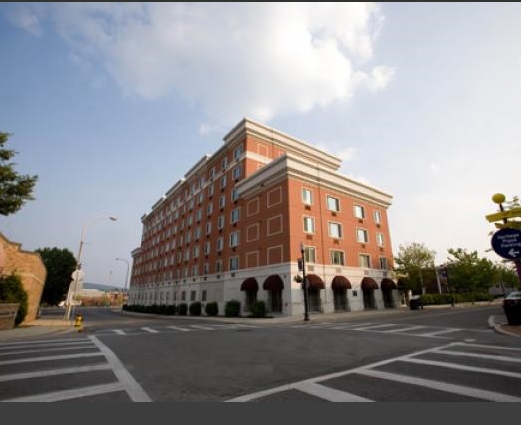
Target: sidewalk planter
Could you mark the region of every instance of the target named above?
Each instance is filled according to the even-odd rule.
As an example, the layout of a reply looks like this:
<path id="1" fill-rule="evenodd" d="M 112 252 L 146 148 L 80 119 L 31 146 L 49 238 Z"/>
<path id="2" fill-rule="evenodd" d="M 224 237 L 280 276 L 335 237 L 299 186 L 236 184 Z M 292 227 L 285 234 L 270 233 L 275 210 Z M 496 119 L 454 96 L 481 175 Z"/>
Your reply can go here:
<path id="1" fill-rule="evenodd" d="M 409 305 L 411 310 L 417 310 L 419 309 L 421 304 L 421 300 L 418 298 L 416 299 L 412 299 L 409 301 Z"/>
<path id="2" fill-rule="evenodd" d="M 20 303 L 0 303 L 0 331 L 5 330 L 9 330 L 14 328 L 16 315 L 18 311 Z"/>

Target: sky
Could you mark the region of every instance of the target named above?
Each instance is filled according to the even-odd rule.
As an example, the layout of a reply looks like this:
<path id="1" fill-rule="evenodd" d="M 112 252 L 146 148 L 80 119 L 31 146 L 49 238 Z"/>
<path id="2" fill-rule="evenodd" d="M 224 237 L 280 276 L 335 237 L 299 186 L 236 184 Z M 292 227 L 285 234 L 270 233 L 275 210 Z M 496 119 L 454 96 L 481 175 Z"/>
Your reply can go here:
<path id="1" fill-rule="evenodd" d="M 437 265 L 447 261 L 449 248 L 461 248 L 498 262 L 502 259 L 490 250 L 493 225 L 484 218 L 499 209 L 490 199 L 498 191 L 510 199 L 521 194 L 521 3 L 53 3 L 1 3 L 0 8 L 0 131 L 11 134 L 6 147 L 15 150 L 15 171 L 38 177 L 33 196 L 17 213 L 0 217 L 0 232 L 29 251 L 47 247 L 68 248 L 76 257 L 83 234 L 82 262 L 86 282 L 124 287 L 132 250 L 140 246 L 142 227 L 141 218 L 203 155 L 215 153 L 223 144 L 223 137 L 246 116 L 342 158 L 341 173 L 394 195 L 388 212 L 393 253 L 398 256 L 400 246 L 419 242 L 435 252 Z"/>

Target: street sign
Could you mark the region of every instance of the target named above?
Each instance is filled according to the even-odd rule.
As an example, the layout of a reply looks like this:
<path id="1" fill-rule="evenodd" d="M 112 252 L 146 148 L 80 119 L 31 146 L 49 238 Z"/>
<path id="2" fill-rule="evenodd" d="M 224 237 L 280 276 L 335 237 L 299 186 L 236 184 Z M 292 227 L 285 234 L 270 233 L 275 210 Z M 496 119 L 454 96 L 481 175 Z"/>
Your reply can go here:
<path id="1" fill-rule="evenodd" d="M 493 222 L 516 217 L 521 217 L 521 207 L 516 207 L 508 210 L 502 211 L 495 213 L 487 215 L 486 218 L 489 222 Z"/>
<path id="2" fill-rule="evenodd" d="M 500 256 L 509 260 L 516 260 L 521 259 L 521 230 L 513 228 L 504 228 L 495 232 L 491 241 L 493 250 Z"/>

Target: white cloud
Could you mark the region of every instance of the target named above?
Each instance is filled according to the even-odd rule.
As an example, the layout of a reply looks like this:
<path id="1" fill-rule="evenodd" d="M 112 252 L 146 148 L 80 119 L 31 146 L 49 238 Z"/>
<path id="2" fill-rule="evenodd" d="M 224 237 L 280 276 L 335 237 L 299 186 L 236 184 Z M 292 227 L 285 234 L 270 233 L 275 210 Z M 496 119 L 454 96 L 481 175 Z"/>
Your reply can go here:
<path id="1" fill-rule="evenodd" d="M 29 9 L 21 6 L 20 6 L 8 12 L 8 19 L 15 25 L 22 28 L 26 31 L 34 35 L 41 35 L 41 29 L 40 20 L 36 13 Z"/>
<path id="2" fill-rule="evenodd" d="M 386 65 L 366 65 L 373 55 L 373 45 L 383 24 L 383 15 L 376 3 L 62 3 L 50 4 L 48 12 L 57 30 L 74 49 L 76 54 L 93 61 L 98 61 L 127 94 L 153 99 L 175 93 L 190 103 L 202 106 L 211 121 L 237 121 L 237 117 L 248 116 L 265 121 L 283 113 L 304 112 L 339 101 L 349 100 L 358 89 L 365 87 L 372 91 L 383 89 L 392 80 L 393 70 Z"/>

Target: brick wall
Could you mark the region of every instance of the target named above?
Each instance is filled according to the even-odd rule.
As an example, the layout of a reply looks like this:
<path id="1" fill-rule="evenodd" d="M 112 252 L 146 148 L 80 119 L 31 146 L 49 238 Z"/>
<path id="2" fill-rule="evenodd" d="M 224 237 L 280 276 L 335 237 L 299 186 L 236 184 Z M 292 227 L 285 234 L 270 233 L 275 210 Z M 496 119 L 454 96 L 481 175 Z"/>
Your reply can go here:
<path id="1" fill-rule="evenodd" d="M 30 322 L 36 320 L 47 272 L 44 264 L 39 254 L 35 252 L 25 251 L 21 249 L 21 244 L 9 241 L 4 235 L 0 233 L 0 274 L 9 274 L 15 273 L 21 277 L 22 284 L 28 295 L 28 314 L 23 322 Z"/>

